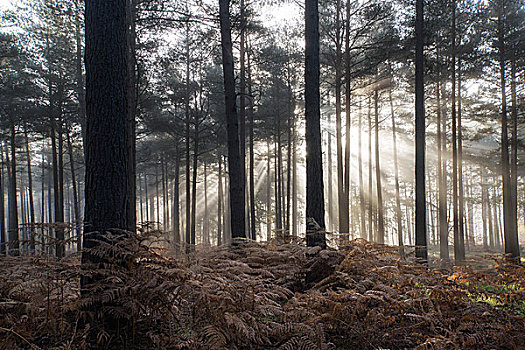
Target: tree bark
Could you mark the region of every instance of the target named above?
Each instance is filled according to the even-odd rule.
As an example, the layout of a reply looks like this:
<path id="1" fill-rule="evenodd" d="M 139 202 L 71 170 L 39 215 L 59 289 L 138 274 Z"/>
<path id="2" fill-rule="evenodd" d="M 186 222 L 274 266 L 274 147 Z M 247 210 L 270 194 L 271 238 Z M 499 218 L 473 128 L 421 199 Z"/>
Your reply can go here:
<path id="1" fill-rule="evenodd" d="M 8 197 L 8 206 L 9 218 L 8 225 L 9 255 L 14 256 L 18 256 L 20 252 L 18 225 L 18 215 L 17 192 L 17 183 L 16 160 L 16 135 L 14 121 L 11 121 L 10 133 L 11 159 L 10 159 L 6 148 L 6 157 L 8 165 L 9 188 Z"/>
<path id="2" fill-rule="evenodd" d="M 76 175 L 75 161 L 74 160 L 72 143 L 70 137 L 69 133 L 67 133 L 67 138 L 68 150 L 70 161 L 71 177 L 72 181 L 73 193 L 73 199 L 75 228 L 77 248 L 77 251 L 81 251 L 82 245 L 81 246 L 82 238 L 81 221 L 78 195 Z"/>
<path id="3" fill-rule="evenodd" d="M 416 121 L 415 130 L 416 137 L 415 148 L 416 158 L 415 162 L 416 196 L 416 257 L 426 263 L 428 258 L 427 247 L 426 228 L 426 206 L 425 183 L 425 119 L 424 96 L 424 40 L 424 15 L 423 0 L 416 0 L 416 20 L 415 24 L 416 42 L 416 54 L 415 63 L 416 67 L 415 78 L 415 117 Z"/>
<path id="4" fill-rule="evenodd" d="M 500 68 L 501 104 L 502 104 L 501 115 L 501 123 L 502 127 L 501 136 L 501 155 L 503 191 L 503 208 L 504 226 L 505 252 L 510 258 L 515 259 L 520 256 L 517 230 L 515 229 L 513 221 L 514 218 L 512 204 L 512 198 L 509 158 L 508 131 L 506 92 L 505 86 L 506 82 L 505 75 L 505 57 L 506 53 L 504 37 L 505 33 L 504 24 L 504 8 L 500 8 L 497 19 L 498 49 Z"/>
<path id="5" fill-rule="evenodd" d="M 5 207 L 4 186 L 4 161 L 3 148 L 1 143 L 0 145 L 0 254 L 5 255 L 7 250 L 5 218 Z"/>
<path id="6" fill-rule="evenodd" d="M 85 233 L 84 248 L 92 248 L 98 245 L 98 240 L 104 240 L 108 232 L 121 232 L 135 226 L 128 216 L 128 196 L 133 191 L 129 188 L 130 165 L 128 99 L 128 72 L 127 59 L 128 55 L 127 34 L 127 6 L 125 0 L 86 0 L 86 117 L 87 115 L 86 128 L 85 223 Z M 101 259 L 88 251 L 83 251 L 82 264 L 99 263 Z M 110 316 L 112 329 L 117 327 L 117 321 Z M 85 278 L 81 281 L 83 289 L 91 280 Z"/>
<path id="7" fill-rule="evenodd" d="M 230 0 L 219 0 L 220 10 L 221 43 L 222 49 L 225 99 L 227 126 L 228 153 L 229 182 L 231 222 L 231 230 L 232 238 L 246 238 L 245 225 L 245 185 L 244 172 L 242 167 L 243 163 L 241 158 L 242 154 L 240 149 L 239 130 L 239 121 L 237 116 L 233 57 L 232 46 L 229 6 Z"/>
<path id="8" fill-rule="evenodd" d="M 29 146 L 29 141 L 27 128 L 25 125 L 24 129 L 25 139 L 25 143 L 27 162 L 28 184 L 28 197 L 29 195 L 28 202 L 29 207 L 28 209 L 29 213 L 30 233 L 30 249 L 32 254 L 36 253 L 35 252 L 35 212 L 34 207 L 33 184 L 32 176 L 31 159 L 31 154 Z"/>
<path id="9" fill-rule="evenodd" d="M 400 255 L 404 256 L 404 248 L 402 220 L 402 216 L 400 196 L 399 173 L 399 169 L 397 149 L 397 136 L 395 118 L 392 95 L 392 86 L 389 90 L 389 97 L 392 125 L 393 148 L 394 156 L 395 193 L 396 207 L 396 213 L 397 231 L 398 243 L 400 251 Z"/>
<path id="10" fill-rule="evenodd" d="M 380 163 L 379 140 L 379 105 L 378 89 L 376 88 L 374 92 L 375 123 L 375 159 L 376 167 L 375 165 L 376 179 L 377 203 L 378 227 L 377 238 L 378 244 L 384 244 L 385 240 L 384 223 L 383 202 L 382 193 L 381 170 Z"/>

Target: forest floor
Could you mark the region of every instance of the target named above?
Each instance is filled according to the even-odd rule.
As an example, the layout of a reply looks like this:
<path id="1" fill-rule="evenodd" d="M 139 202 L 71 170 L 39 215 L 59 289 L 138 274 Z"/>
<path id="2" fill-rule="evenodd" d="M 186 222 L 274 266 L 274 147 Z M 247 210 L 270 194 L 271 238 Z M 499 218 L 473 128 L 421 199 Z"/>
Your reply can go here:
<path id="1" fill-rule="evenodd" d="M 124 259 L 127 264 L 97 266 L 97 276 L 99 282 L 89 296 L 79 297 L 79 276 L 94 277 L 93 270 L 81 268 L 77 254 L 58 262 L 45 257 L 0 257 L 0 349 L 75 349 L 96 348 L 145 349 L 525 349 L 525 266 L 503 264 L 501 257 L 476 255 L 470 266 L 446 266 L 435 261 L 430 269 L 418 263 L 411 255 L 401 258 L 396 247 L 380 246 L 359 239 L 350 242 L 339 250 L 308 250 L 300 243 L 279 244 L 275 242 L 260 243 L 241 241 L 229 246 L 201 249 L 182 260 L 169 256 L 171 252 L 147 248 L 140 237 L 105 245 L 100 251 Z M 93 318 L 93 305 L 102 305 L 106 313 L 120 319 L 123 330 L 115 340 L 94 322 L 85 321 Z"/>

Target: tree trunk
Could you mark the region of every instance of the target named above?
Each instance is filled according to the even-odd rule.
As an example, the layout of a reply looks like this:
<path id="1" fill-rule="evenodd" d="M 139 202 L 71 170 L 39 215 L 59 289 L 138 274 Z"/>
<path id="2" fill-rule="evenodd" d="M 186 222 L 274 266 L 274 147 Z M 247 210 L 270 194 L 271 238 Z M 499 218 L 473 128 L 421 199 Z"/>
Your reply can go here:
<path id="1" fill-rule="evenodd" d="M 415 63 L 416 67 L 415 80 L 415 120 L 416 118 L 415 133 L 416 145 L 415 150 L 416 158 L 415 162 L 416 194 L 416 257 L 423 260 L 426 264 L 427 259 L 426 216 L 425 174 L 425 119 L 424 96 L 424 64 L 425 60 L 423 51 L 424 45 L 424 17 L 423 0 L 416 0 L 416 21 L 415 25 L 416 39 L 416 54 Z"/>
<path id="2" fill-rule="evenodd" d="M 247 68 L 248 84 L 249 106 L 248 110 L 249 120 L 249 157 L 250 163 L 249 186 L 250 190 L 249 197 L 249 202 L 251 221 L 250 219 L 251 227 L 251 237 L 253 240 L 257 240 L 256 224 L 255 191 L 255 169 L 256 165 L 254 159 L 254 99 L 252 90 L 251 67 L 251 63 L 250 56 L 248 53 L 247 58 L 248 65 Z"/>
<path id="3" fill-rule="evenodd" d="M 127 9 L 126 2 L 121 0 L 86 0 L 86 113 L 87 117 L 86 128 L 85 225 L 84 248 L 92 248 L 98 245 L 98 240 L 103 240 L 108 232 L 115 230 L 125 230 L 135 226 L 128 216 L 128 196 L 134 192 L 130 188 L 130 152 L 128 103 L 128 77 L 127 57 L 128 53 L 127 36 Z M 88 251 L 83 251 L 82 264 L 99 263 L 101 259 Z M 118 327 L 115 317 L 108 317 L 109 326 L 113 329 Z M 83 277 L 82 284 L 83 289 L 92 281 Z"/>
<path id="4" fill-rule="evenodd" d="M 360 228 L 361 238 L 366 239 L 366 217 L 365 202 L 364 193 L 363 172 L 362 149 L 362 110 L 361 99 L 359 99 L 359 106 L 358 145 L 358 166 L 359 188 L 360 212 Z"/>
<path id="5" fill-rule="evenodd" d="M 400 196 L 399 175 L 399 170 L 397 148 L 397 140 L 396 129 L 395 116 L 393 104 L 392 93 L 392 86 L 389 90 L 389 97 L 392 125 L 393 148 L 394 156 L 395 192 L 396 202 L 396 214 L 397 228 L 398 244 L 400 248 L 400 254 L 404 256 L 404 247 L 402 221 L 402 216 Z"/>
<path id="6" fill-rule="evenodd" d="M 336 139 L 337 171 L 337 177 L 339 222 L 338 229 L 339 233 L 348 235 L 349 228 L 348 225 L 348 208 L 345 204 L 344 179 L 344 168 L 342 142 L 342 110 L 341 103 L 342 95 L 341 91 L 342 69 L 342 49 L 340 24 L 341 10 L 341 0 L 337 0 L 336 4 L 336 36 L 335 40 L 336 48 L 335 85 L 336 121 Z"/>
<path id="7" fill-rule="evenodd" d="M 373 207 L 373 180 L 372 176 L 373 172 L 372 153 L 372 133 L 371 110 L 371 97 L 369 97 L 368 104 L 368 151 L 368 210 L 368 214 L 369 241 L 371 242 L 375 241 L 374 232 Z"/>
<path id="8" fill-rule="evenodd" d="M 506 52 L 504 39 L 505 31 L 503 22 L 504 10 L 503 7 L 498 14 L 497 22 L 498 42 L 498 49 L 500 69 L 501 103 L 502 103 L 501 120 L 502 129 L 501 136 L 501 155 L 503 191 L 503 209 L 504 225 L 505 253 L 509 254 L 510 258 L 517 258 L 520 256 L 517 230 L 515 229 L 513 221 L 514 217 L 513 213 L 512 202 L 511 180 L 510 176 L 508 135 L 507 128 L 507 112 L 506 91 L 505 86 L 506 82 L 505 77 L 505 58 Z"/>
<path id="9" fill-rule="evenodd" d="M 463 146 L 462 123 L 462 91 L 461 93 L 462 86 L 462 82 L 461 69 L 458 69 L 458 87 L 457 98 L 458 106 L 457 111 L 458 151 L 458 184 L 459 196 L 458 200 L 459 208 L 458 212 L 459 216 L 459 233 L 460 247 L 462 247 L 462 253 L 463 259 L 465 256 L 465 251 L 466 247 L 465 242 L 465 210 L 464 195 L 463 172 Z M 458 66 L 461 67 L 461 60 L 458 61 Z"/>
<path id="10" fill-rule="evenodd" d="M 218 202 L 217 217 L 217 244 L 219 247 L 222 243 L 222 218 L 223 214 L 222 203 L 223 196 L 222 173 L 222 156 L 219 155 L 218 174 L 218 197 L 217 204 Z"/>
<path id="11" fill-rule="evenodd" d="M 68 150 L 70 161 L 71 176 L 72 180 L 73 192 L 73 199 L 75 228 L 77 247 L 77 251 L 81 251 L 82 232 L 81 229 L 81 221 L 79 204 L 77 188 L 76 171 L 74 158 L 73 153 L 73 149 L 69 133 L 67 133 L 67 138 Z"/>
<path id="12" fill-rule="evenodd" d="M 32 175 L 31 160 L 31 154 L 29 146 L 29 141 L 27 127 L 24 127 L 25 141 L 26 153 L 27 161 L 28 183 L 28 205 L 30 229 L 30 249 L 32 254 L 36 253 L 35 252 L 35 212 L 34 208 L 33 187 Z"/>
<path id="13" fill-rule="evenodd" d="M 379 140 L 379 105 L 378 107 L 379 100 L 377 87 L 374 92 L 375 123 L 375 159 L 376 167 L 375 165 L 376 177 L 377 203 L 378 225 L 378 240 L 377 240 L 379 244 L 384 244 L 385 240 L 384 223 L 383 203 L 382 194 L 381 170 L 380 163 Z"/>
<path id="14" fill-rule="evenodd" d="M 448 234 L 447 201 L 446 180 L 447 182 L 446 167 L 446 161 L 443 155 L 446 151 L 446 119 L 444 115 L 442 116 L 440 76 L 440 70 L 438 70 L 438 76 L 436 90 L 437 104 L 436 108 L 437 116 L 437 137 L 438 159 L 437 169 L 438 171 L 438 186 L 439 192 L 438 197 L 438 206 L 440 253 L 440 259 L 449 260 Z M 440 61 L 439 51 L 437 52 L 438 62 Z"/>
<path id="15" fill-rule="evenodd" d="M 8 195 L 8 206 L 9 218 L 8 225 L 9 255 L 18 256 L 20 247 L 19 244 L 18 221 L 17 187 L 16 157 L 16 139 L 15 126 L 13 121 L 11 121 L 11 133 L 10 137 L 11 147 L 11 158 L 10 160 L 6 148 L 6 157 L 8 165 L 9 190 Z"/>
<path id="16" fill-rule="evenodd" d="M 238 114 L 239 122 L 239 145 L 240 153 L 241 171 L 242 173 L 241 178 L 245 180 L 246 178 L 246 101 L 246 27 L 245 2 L 244 0 L 240 0 L 240 46 L 239 50 L 240 60 L 240 75 L 239 110 Z M 248 225 L 244 230 L 245 233 L 243 237 L 250 237 L 250 217 L 248 216 L 246 221 Z M 244 215 L 249 211 L 247 207 L 246 197 L 244 195 Z M 242 194 L 245 195 L 245 190 Z"/>
<path id="17" fill-rule="evenodd" d="M 232 238 L 246 238 L 245 225 L 245 183 L 243 167 L 242 154 L 240 149 L 239 130 L 239 121 L 237 115 L 233 55 L 232 50 L 231 29 L 230 25 L 229 0 L 219 0 L 220 16 L 221 38 L 223 66 L 227 128 L 228 150 L 229 183 L 231 219 L 231 228 Z"/>
<path id="18" fill-rule="evenodd" d="M 180 155 L 179 146 L 177 142 L 175 152 L 174 180 L 173 189 L 173 212 L 172 216 L 173 220 L 173 231 L 175 247 L 177 254 L 180 252 L 181 237 L 180 230 L 180 194 L 179 190 L 180 184 Z"/>
<path id="19" fill-rule="evenodd" d="M 512 229 L 517 237 L 518 233 L 518 209 L 517 200 L 518 192 L 517 188 L 518 170 L 518 111 L 516 85 L 516 62 L 513 51 L 513 56 L 511 60 L 511 117 L 512 121 L 511 134 L 511 150 L 510 169 L 511 167 L 510 176 L 510 200 L 511 202 L 510 209 L 512 216 Z M 517 244 L 519 244 L 518 240 L 516 239 Z M 519 246 L 517 250 L 519 254 Z"/>
<path id="20" fill-rule="evenodd" d="M 0 142 L 0 254 L 5 255 L 7 250 L 6 239 L 5 212 L 5 208 L 4 185 L 4 161 L 3 148 Z"/>
<path id="21" fill-rule="evenodd" d="M 328 205 L 327 210 L 328 217 L 327 226 L 327 230 L 331 232 L 334 230 L 335 217 L 333 208 L 334 204 L 333 195 L 333 172 L 332 153 L 333 155 L 332 146 L 332 135 L 330 129 L 327 133 L 327 150 L 328 154 L 326 158 L 327 158 L 327 193 L 328 199 L 327 201 Z M 331 114 L 328 114 L 328 125 L 331 125 Z M 337 198 L 340 198 L 339 193 Z"/>
<path id="22" fill-rule="evenodd" d="M 346 18 L 345 25 L 346 29 L 345 38 L 345 65 L 346 69 L 345 82 L 346 88 L 345 94 L 346 99 L 345 104 L 346 108 L 345 115 L 346 118 L 345 123 L 345 149 L 344 172 L 344 187 L 343 191 L 344 197 L 343 203 L 345 207 L 345 223 L 347 230 L 346 232 L 350 233 L 350 221 L 352 221 L 352 227 L 353 223 L 350 213 L 352 213 L 350 200 L 351 180 L 351 168 L 350 164 L 351 160 L 351 92 L 350 66 L 351 62 L 350 49 L 350 9 L 351 1 L 347 0 L 346 5 Z M 343 240 L 348 240 L 349 235 L 343 235 Z M 352 236 L 354 233 L 352 229 Z"/>
<path id="23" fill-rule="evenodd" d="M 268 140 L 267 143 L 267 181 L 266 196 L 267 200 L 266 205 L 267 232 L 267 240 L 271 240 L 271 183 L 271 157 L 270 140 Z"/>
<path id="24" fill-rule="evenodd" d="M 204 163 L 204 208 L 203 229 L 203 238 L 204 244 L 208 246 L 210 245 L 209 228 L 208 198 L 207 191 L 207 165 L 205 161 Z"/>

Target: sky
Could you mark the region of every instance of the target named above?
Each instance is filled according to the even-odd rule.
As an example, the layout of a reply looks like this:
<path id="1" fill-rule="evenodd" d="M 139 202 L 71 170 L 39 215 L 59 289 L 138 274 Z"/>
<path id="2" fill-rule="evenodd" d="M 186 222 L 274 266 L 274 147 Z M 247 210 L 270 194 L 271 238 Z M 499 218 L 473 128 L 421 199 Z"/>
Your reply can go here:
<path id="1" fill-rule="evenodd" d="M 12 0 L 0 0 L 0 9 L 5 9 L 10 7 L 11 5 Z"/>

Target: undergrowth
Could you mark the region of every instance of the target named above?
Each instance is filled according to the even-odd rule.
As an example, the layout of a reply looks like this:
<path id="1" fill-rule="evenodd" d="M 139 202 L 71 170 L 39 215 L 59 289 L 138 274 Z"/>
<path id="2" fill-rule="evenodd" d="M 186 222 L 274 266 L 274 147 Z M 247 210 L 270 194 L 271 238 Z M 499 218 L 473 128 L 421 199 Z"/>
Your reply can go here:
<path id="1" fill-rule="evenodd" d="M 483 273 L 466 267 L 440 269 L 424 267 L 411 258 L 400 259 L 395 248 L 375 245 L 362 240 L 354 240 L 338 251 L 325 249 L 312 257 L 301 244 L 260 243 L 241 241 L 229 246 L 202 249 L 183 259 L 170 258 L 170 252 L 148 247 L 149 239 L 135 235 L 125 240 L 116 237 L 102 244 L 93 254 L 116 257 L 128 264 L 108 265 L 101 264 L 94 268 L 82 268 L 76 254 L 59 262 L 45 257 L 0 257 L 0 349 L 86 349 L 90 348 L 179 349 L 501 349 L 517 349 L 525 347 L 525 267 L 499 264 Z M 94 313 L 110 314 L 124 324 L 127 331 L 114 338 L 97 323 Z M 98 280 L 87 293 L 80 295 L 80 276 L 92 277 L 96 275 Z M 93 312 L 93 305 L 102 305 L 99 310 Z"/>

